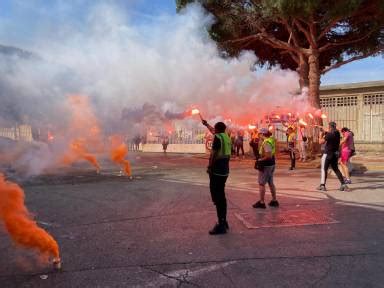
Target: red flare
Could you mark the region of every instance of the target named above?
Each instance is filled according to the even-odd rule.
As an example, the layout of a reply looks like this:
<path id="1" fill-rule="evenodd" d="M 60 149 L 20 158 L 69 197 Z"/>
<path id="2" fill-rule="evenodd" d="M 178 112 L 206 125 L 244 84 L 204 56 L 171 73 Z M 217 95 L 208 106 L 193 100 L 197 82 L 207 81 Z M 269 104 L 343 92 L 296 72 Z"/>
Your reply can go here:
<path id="1" fill-rule="evenodd" d="M 248 127 L 250 130 L 251 130 L 258 128 L 254 125 L 249 124 Z"/>
<path id="2" fill-rule="evenodd" d="M 315 112 L 315 116 L 320 117 L 322 113 L 321 109 L 317 109 Z"/>
<path id="3" fill-rule="evenodd" d="M 191 115 L 196 115 L 200 114 L 200 111 L 197 109 L 192 109 L 191 111 Z"/>
<path id="4" fill-rule="evenodd" d="M 299 124 L 306 126 L 307 126 L 307 123 L 302 119 L 300 119 L 299 122 Z"/>
<path id="5" fill-rule="evenodd" d="M 53 135 L 49 130 L 47 134 L 49 135 L 47 137 L 48 141 L 53 141 L 54 140 L 54 136 Z"/>
<path id="6" fill-rule="evenodd" d="M 18 184 L 4 180 L 4 175 L 0 173 L 0 218 L 13 241 L 17 244 L 23 247 L 33 249 L 39 252 L 47 261 L 49 257 L 60 258 L 59 247 L 54 238 L 43 229 L 37 226 L 36 222 L 32 218 L 25 204 L 25 197 L 24 192 Z"/>
<path id="7" fill-rule="evenodd" d="M 327 117 L 324 113 L 322 115 L 321 113 L 321 118 L 324 119 L 328 118 Z"/>
<path id="8" fill-rule="evenodd" d="M 308 113 L 308 116 L 312 119 L 314 119 L 314 116 L 310 113 Z"/>

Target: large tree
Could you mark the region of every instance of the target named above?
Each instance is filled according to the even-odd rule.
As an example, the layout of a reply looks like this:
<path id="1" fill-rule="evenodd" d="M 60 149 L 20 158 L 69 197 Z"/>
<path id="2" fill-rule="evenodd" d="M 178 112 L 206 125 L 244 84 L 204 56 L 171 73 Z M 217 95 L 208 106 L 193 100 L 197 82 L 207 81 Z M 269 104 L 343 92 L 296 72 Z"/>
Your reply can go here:
<path id="1" fill-rule="evenodd" d="M 384 0 L 254 0 L 176 0 L 178 12 L 190 2 L 198 2 L 210 13 L 215 17 L 215 22 L 210 28 L 210 36 L 217 42 L 219 47 L 225 51 L 228 56 L 236 56 L 244 50 L 253 50 L 258 58 L 258 65 L 274 65 L 278 64 L 283 68 L 298 70 L 300 77 L 300 86 L 308 86 L 311 106 L 320 107 L 319 95 L 320 75 L 329 71 L 356 60 L 383 53 L 384 47 Z"/>

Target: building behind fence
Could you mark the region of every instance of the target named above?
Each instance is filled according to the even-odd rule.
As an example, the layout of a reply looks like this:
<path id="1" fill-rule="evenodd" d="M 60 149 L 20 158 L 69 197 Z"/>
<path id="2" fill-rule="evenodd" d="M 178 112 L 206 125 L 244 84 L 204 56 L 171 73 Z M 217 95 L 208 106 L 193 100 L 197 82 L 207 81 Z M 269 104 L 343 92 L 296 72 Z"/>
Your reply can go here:
<path id="1" fill-rule="evenodd" d="M 384 81 L 375 81 L 373 82 L 368 82 L 323 86 L 320 89 L 320 102 L 322 109 L 328 116 L 328 121 L 335 121 L 339 127 L 347 127 L 351 129 L 355 136 L 355 142 L 359 144 L 359 148 L 363 150 L 372 150 L 381 151 L 384 147 Z"/>

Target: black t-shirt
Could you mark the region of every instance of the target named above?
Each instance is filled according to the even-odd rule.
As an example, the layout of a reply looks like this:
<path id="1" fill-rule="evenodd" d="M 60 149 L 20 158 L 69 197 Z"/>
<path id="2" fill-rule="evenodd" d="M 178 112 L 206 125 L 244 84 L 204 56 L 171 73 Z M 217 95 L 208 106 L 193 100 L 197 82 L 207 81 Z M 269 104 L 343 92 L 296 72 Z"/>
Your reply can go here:
<path id="1" fill-rule="evenodd" d="M 227 158 L 216 159 L 212 164 L 211 170 L 214 175 L 225 176 L 227 176 L 229 173 L 229 157 L 225 157 Z M 212 146 L 212 150 L 215 151 L 219 151 L 221 148 L 221 143 L 220 139 L 216 136 L 215 135 L 214 140 Z"/>
<path id="2" fill-rule="evenodd" d="M 339 150 L 340 142 L 340 134 L 338 130 L 331 130 L 326 134 L 324 139 L 326 140 L 324 151 L 325 154 L 332 154 Z"/>

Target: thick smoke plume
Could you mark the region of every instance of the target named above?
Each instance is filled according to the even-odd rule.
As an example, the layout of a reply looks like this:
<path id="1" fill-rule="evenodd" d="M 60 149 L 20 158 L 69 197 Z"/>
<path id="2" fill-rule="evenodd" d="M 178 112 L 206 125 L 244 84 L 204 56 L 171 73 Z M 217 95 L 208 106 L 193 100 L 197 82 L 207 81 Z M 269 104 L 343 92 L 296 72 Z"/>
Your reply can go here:
<path id="1" fill-rule="evenodd" d="M 207 32 L 207 28 L 214 20 L 197 5 L 189 7 L 182 15 L 161 16 L 151 22 L 135 23 L 122 8 L 114 5 L 97 4 L 85 16 L 83 26 L 73 26 L 69 23 L 36 33 L 33 41 L 22 48 L 37 56 L 0 56 L 0 94 L 2 105 L 0 127 L 8 127 L 16 123 L 27 123 L 33 126 L 40 138 L 44 139 L 47 129 L 55 135 L 68 131 L 70 136 L 71 118 L 68 113 L 67 94 L 88 95 L 88 100 L 93 109 L 101 131 L 109 135 L 119 133 L 131 138 L 139 133 L 143 134 L 149 126 L 161 126 L 172 127 L 172 120 L 185 118 L 185 111 L 191 107 L 198 107 L 207 119 L 231 119 L 234 124 L 245 125 L 280 107 L 294 111 L 298 110 L 298 100 L 301 109 L 305 109 L 306 99 L 294 100 L 293 94 L 298 90 L 298 78 L 296 72 L 279 70 L 250 72 L 256 59 L 252 53 L 247 52 L 235 59 L 223 59 Z M 38 161 L 39 165 L 46 162 L 43 158 Z M 35 169 L 36 164 L 32 164 L 31 170 Z M 200 119 L 194 119 L 195 126 Z M 72 136 L 63 138 L 76 139 Z M 34 158 L 29 156 L 23 159 Z"/>
<path id="2" fill-rule="evenodd" d="M 36 222 L 32 218 L 24 203 L 24 192 L 17 184 L 5 180 L 4 176 L 0 172 L 0 220 L 4 223 L 5 227 L 13 241 L 17 244 L 25 248 L 33 249 L 40 253 L 43 259 L 47 260 L 51 257 L 58 259 L 59 257 L 59 248 L 57 243 L 51 235 L 41 228 L 37 226 Z"/>

